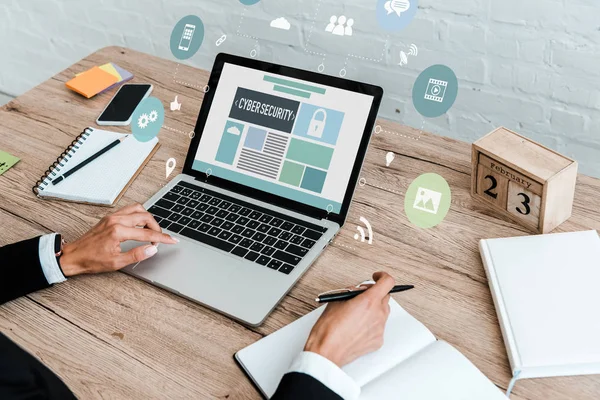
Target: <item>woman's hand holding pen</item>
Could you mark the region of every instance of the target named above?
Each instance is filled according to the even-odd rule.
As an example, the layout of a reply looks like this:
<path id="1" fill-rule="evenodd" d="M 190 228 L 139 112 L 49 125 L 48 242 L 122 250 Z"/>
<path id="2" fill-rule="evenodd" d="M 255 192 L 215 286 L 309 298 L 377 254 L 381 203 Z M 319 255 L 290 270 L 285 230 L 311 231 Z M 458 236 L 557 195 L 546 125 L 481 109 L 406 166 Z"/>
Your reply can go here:
<path id="1" fill-rule="evenodd" d="M 389 301 L 389 292 L 395 285 L 394 279 L 388 274 L 384 272 L 377 272 L 372 276 L 376 283 L 355 298 L 341 302 L 330 303 L 325 310 L 313 328 L 303 350 L 319 354 L 341 367 L 353 361 L 363 355 L 378 350 L 383 344 L 383 337 L 386 323 L 390 312 Z"/>

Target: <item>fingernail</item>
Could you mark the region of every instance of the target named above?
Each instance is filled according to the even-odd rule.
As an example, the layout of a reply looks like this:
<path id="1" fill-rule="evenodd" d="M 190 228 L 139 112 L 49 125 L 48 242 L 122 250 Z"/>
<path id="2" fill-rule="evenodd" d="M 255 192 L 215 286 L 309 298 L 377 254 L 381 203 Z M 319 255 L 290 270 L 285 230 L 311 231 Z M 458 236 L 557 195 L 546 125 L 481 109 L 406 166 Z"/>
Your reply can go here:
<path id="1" fill-rule="evenodd" d="M 147 257 L 151 257 L 155 255 L 158 251 L 157 247 L 155 246 L 147 246 L 145 250 L 145 254 Z"/>
<path id="2" fill-rule="evenodd" d="M 179 239 L 172 236 L 170 236 L 172 240 L 176 242 L 177 243 L 181 242 L 180 241 Z"/>

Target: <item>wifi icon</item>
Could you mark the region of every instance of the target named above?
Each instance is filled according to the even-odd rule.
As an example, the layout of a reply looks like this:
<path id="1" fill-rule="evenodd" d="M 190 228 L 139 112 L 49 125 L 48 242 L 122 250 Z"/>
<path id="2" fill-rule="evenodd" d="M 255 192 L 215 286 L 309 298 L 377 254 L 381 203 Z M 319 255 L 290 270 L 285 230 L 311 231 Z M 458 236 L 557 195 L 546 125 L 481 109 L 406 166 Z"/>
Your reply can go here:
<path id="1" fill-rule="evenodd" d="M 418 48 L 415 44 L 411 44 L 410 47 L 410 49 L 408 55 L 413 56 L 418 56 Z"/>
<path id="2" fill-rule="evenodd" d="M 360 219 L 361 223 L 363 223 L 367 229 L 368 235 L 365 233 L 365 229 L 361 226 L 357 226 L 357 231 L 359 232 L 354 235 L 354 239 L 363 242 L 367 241 L 369 245 L 371 245 L 373 240 L 373 231 L 371 225 L 368 220 L 364 217 L 361 216 Z"/>

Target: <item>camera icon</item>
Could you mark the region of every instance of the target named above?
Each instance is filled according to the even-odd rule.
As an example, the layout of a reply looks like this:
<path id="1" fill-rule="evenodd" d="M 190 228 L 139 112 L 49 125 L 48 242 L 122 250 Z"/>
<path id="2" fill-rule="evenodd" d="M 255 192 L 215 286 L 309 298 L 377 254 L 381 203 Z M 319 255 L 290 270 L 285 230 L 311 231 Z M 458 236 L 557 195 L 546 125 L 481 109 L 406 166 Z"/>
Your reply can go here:
<path id="1" fill-rule="evenodd" d="M 427 101 L 428 100 L 441 103 L 444 101 L 444 98 L 448 84 L 448 82 L 431 78 L 429 80 L 427 88 L 424 97 Z"/>

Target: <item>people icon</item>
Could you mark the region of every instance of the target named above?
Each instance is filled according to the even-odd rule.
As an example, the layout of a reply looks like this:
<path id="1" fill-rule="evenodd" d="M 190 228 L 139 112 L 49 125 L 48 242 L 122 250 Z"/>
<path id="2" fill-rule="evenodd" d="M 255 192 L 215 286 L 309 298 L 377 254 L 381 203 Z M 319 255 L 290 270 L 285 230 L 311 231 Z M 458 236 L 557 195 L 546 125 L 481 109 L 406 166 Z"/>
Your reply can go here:
<path id="1" fill-rule="evenodd" d="M 326 28 L 326 32 L 333 32 L 337 22 L 337 16 L 333 15 L 335 16 L 331 16 L 330 21 Z"/>
<path id="2" fill-rule="evenodd" d="M 337 24 L 332 33 L 335 35 L 344 36 L 345 34 L 345 29 L 346 17 L 344 16 L 340 16 L 338 19 Z"/>
<path id="3" fill-rule="evenodd" d="M 325 31 L 333 34 L 339 36 L 353 36 L 353 31 L 354 19 L 350 18 L 349 19 L 342 15 L 342 16 L 338 17 L 334 15 L 335 16 L 331 16 L 329 24 L 326 27 Z"/>
<path id="4" fill-rule="evenodd" d="M 348 36 L 352 36 L 353 34 L 353 29 L 352 27 L 354 23 L 354 19 L 350 18 L 349 18 L 346 25 L 345 30 L 345 35 Z"/>

